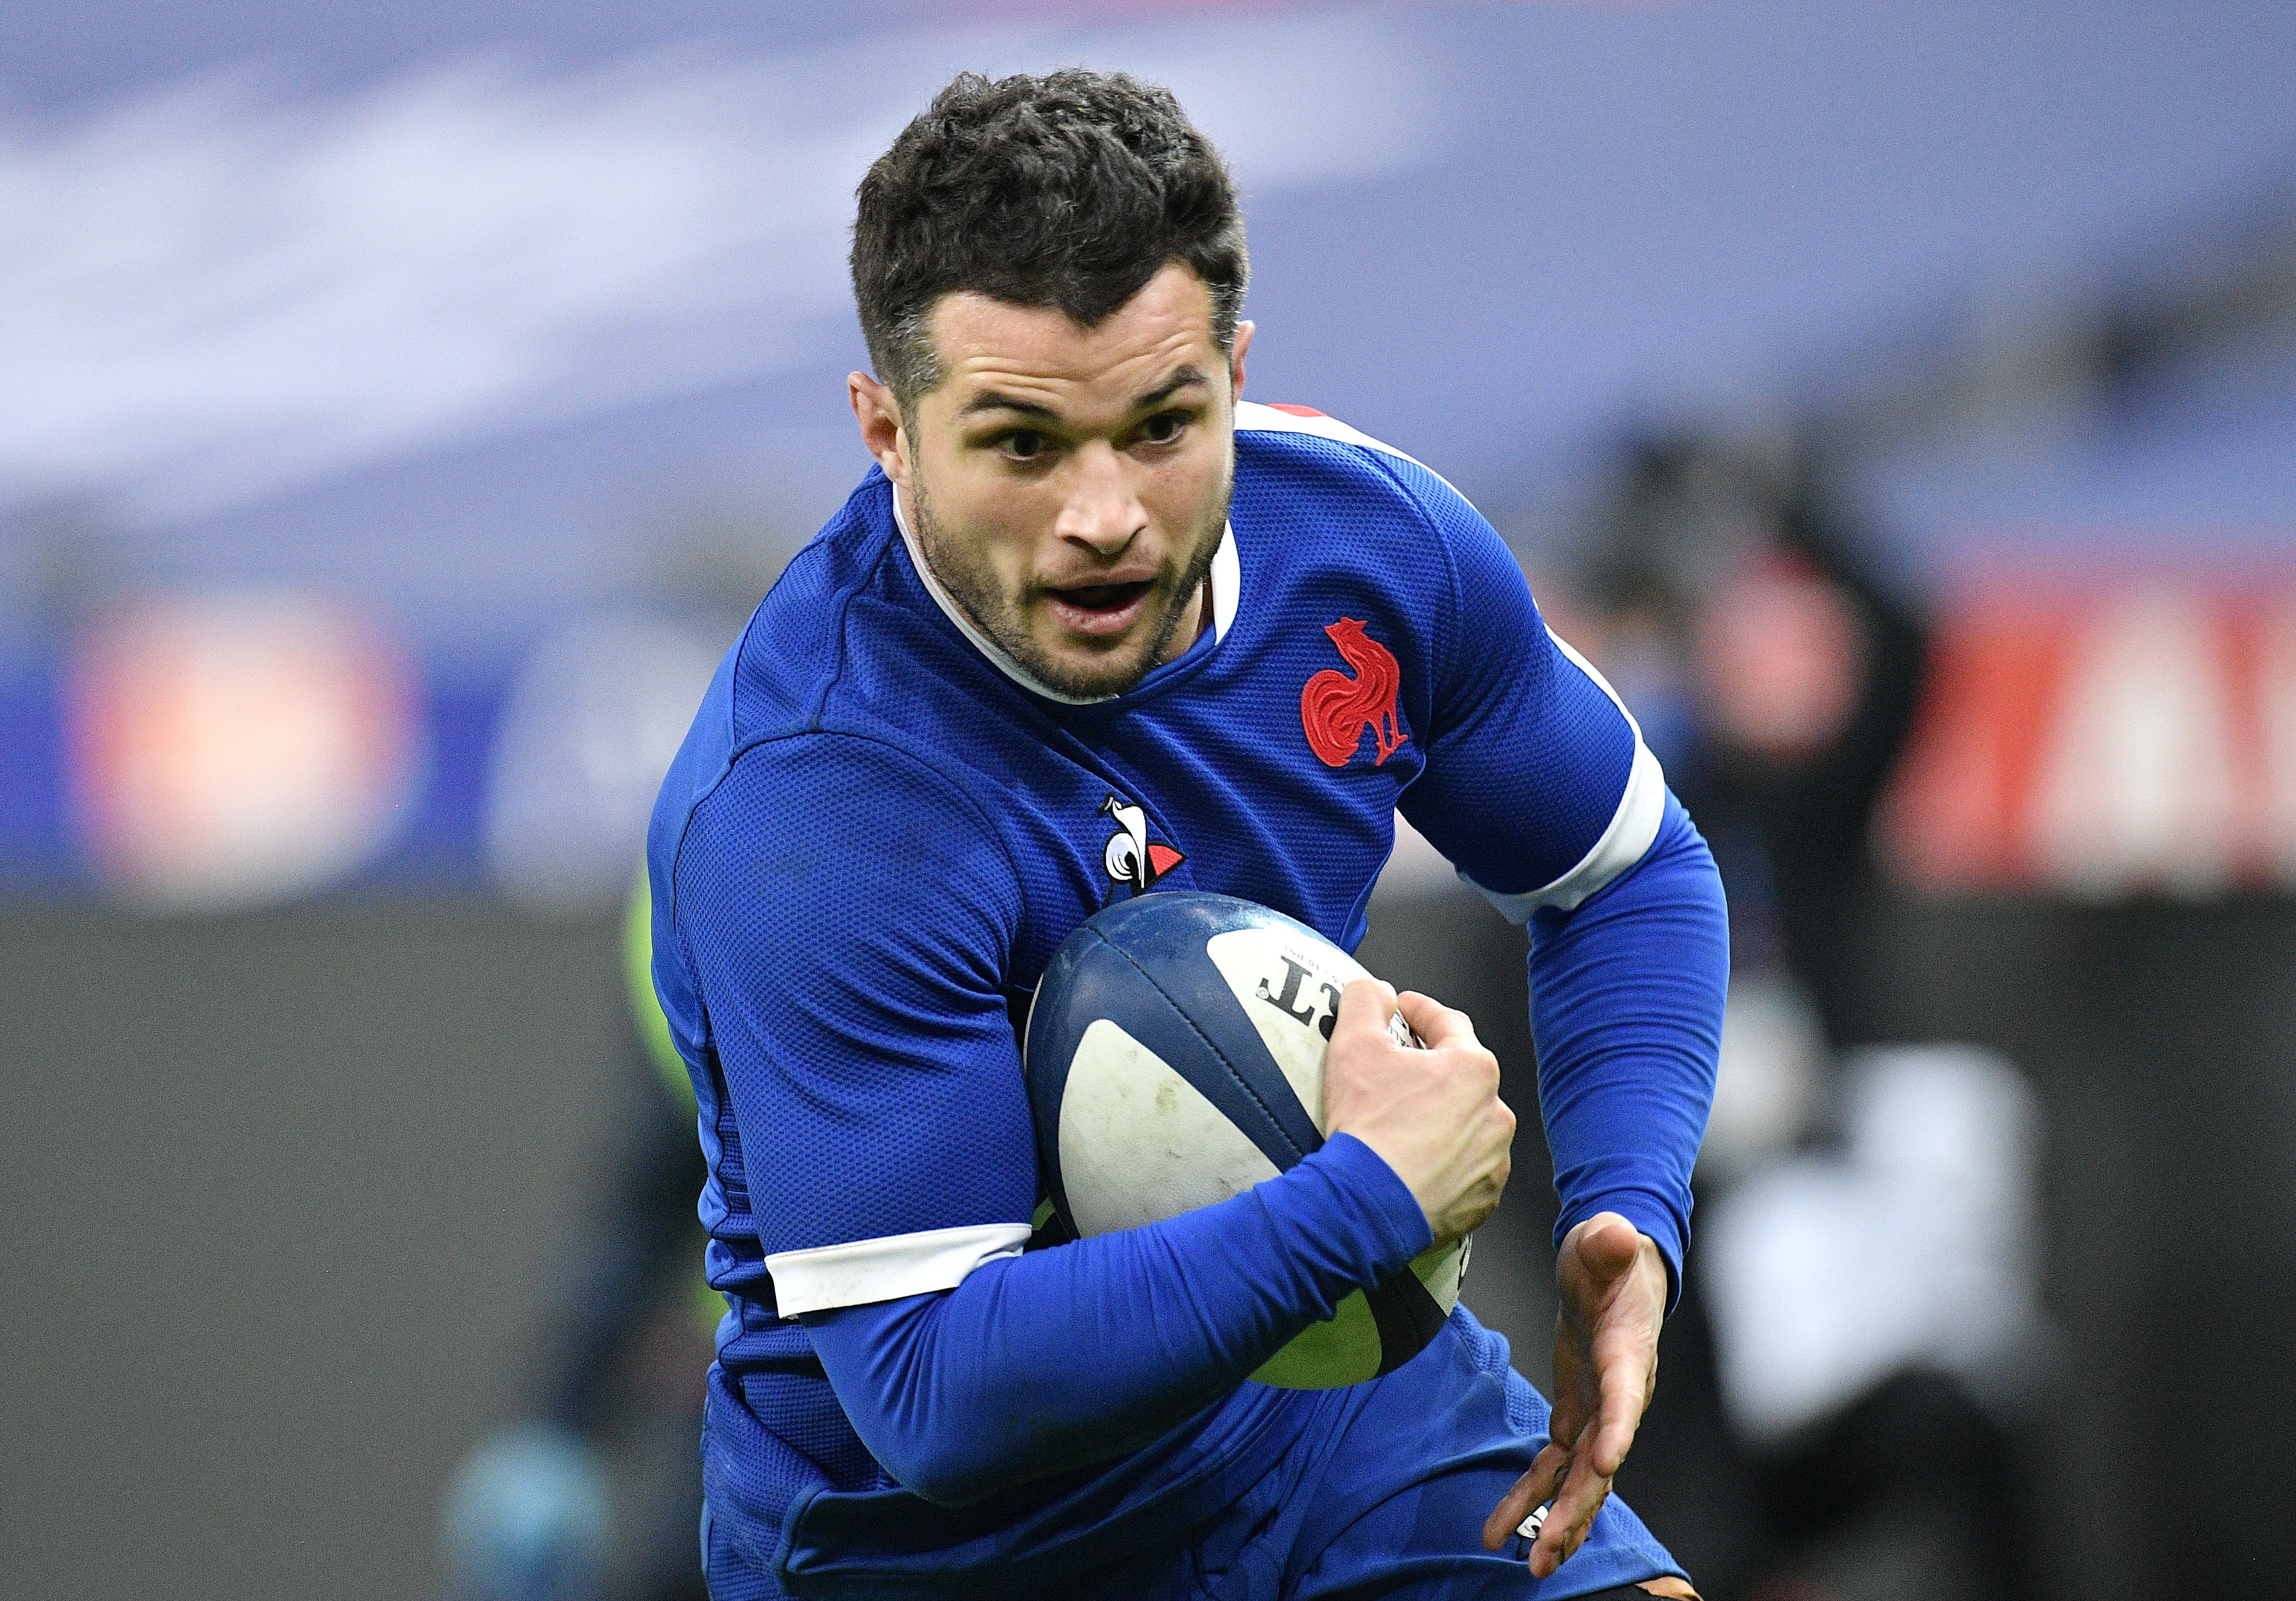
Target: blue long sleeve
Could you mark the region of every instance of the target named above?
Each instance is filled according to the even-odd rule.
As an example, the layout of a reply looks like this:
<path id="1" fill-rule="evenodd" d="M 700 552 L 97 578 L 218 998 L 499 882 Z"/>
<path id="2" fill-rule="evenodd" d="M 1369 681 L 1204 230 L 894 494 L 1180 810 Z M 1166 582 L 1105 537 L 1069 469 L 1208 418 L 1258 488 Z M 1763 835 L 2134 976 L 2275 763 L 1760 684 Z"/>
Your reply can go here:
<path id="1" fill-rule="evenodd" d="M 1136 1449 L 1215 1402 L 1311 1323 L 1332 1317 L 1341 1299 L 1406 1264 L 1433 1242 L 1424 1216 L 1409 1190 L 1377 1154 L 1352 1137 L 1340 1134 L 1292 1170 L 1224 1203 L 1152 1225 L 983 1264 L 951 1291 L 806 1315 L 802 1319 L 838 1399 L 870 1453 L 906 1488 L 939 1505 L 963 1505 L 1013 1484 Z"/>
<path id="2" fill-rule="evenodd" d="M 1656 1243 L 1668 1265 L 1671 1299 L 1677 1295 L 1691 1211 L 1690 1178 L 1711 1103 L 1728 971 L 1727 917 L 1720 879 L 1706 843 L 1670 792 L 1659 833 L 1641 862 L 1573 911 L 1541 910 L 1531 920 L 1530 989 L 1542 1110 L 1562 1206 L 1554 1234 L 1558 1245 L 1571 1227 L 1601 1211 L 1619 1211 Z"/>

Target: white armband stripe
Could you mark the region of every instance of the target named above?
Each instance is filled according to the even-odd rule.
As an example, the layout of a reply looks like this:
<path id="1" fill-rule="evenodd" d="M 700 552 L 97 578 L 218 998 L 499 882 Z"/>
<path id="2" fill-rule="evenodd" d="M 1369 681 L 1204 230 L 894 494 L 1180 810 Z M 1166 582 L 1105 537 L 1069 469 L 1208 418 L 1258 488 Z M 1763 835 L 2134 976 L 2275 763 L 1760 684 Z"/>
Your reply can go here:
<path id="1" fill-rule="evenodd" d="M 1571 911 L 1639 861 L 1653 843 L 1664 816 L 1666 785 L 1661 766 L 1643 742 L 1638 725 L 1603 675 L 1565 641 L 1550 631 L 1550 637 L 1561 652 L 1602 689 L 1627 720 L 1634 740 L 1633 758 L 1625 788 L 1604 833 L 1576 865 L 1552 883 L 1538 890 L 1508 895 L 1489 890 L 1461 873 L 1460 878 L 1490 901 L 1511 923 L 1522 924 L 1543 907 Z"/>
<path id="2" fill-rule="evenodd" d="M 936 1229 L 775 1253 L 766 1258 L 781 1317 L 883 1301 L 954 1288 L 985 1261 L 1020 1254 L 1033 1232 L 1028 1224 L 993 1224 Z"/>

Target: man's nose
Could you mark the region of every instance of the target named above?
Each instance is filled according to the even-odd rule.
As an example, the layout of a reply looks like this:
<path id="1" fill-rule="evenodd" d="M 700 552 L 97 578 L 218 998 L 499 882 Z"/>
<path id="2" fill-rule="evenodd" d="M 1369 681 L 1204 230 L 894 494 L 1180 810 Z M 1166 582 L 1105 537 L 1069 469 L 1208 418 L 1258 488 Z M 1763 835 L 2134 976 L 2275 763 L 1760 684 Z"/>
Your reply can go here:
<path id="1" fill-rule="evenodd" d="M 1095 441 L 1077 453 L 1070 486 L 1054 531 L 1059 537 L 1083 544 L 1104 557 L 1121 553 L 1146 523 L 1144 511 L 1138 498 L 1133 474 L 1122 456 L 1107 443 Z"/>

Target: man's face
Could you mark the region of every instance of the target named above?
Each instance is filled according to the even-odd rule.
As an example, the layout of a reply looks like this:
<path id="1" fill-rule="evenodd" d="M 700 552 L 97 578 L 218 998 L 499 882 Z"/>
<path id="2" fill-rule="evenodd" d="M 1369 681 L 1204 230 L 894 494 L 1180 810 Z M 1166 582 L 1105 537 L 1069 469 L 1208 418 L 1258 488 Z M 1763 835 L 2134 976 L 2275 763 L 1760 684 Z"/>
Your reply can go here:
<path id="1" fill-rule="evenodd" d="M 1193 642 L 1201 625 L 1203 581 L 1224 529 L 1232 482 L 1234 406 L 1250 325 L 1239 326 L 1233 360 L 1213 341 L 1209 290 L 1187 267 L 1171 264 L 1096 328 L 1082 329 L 1057 309 L 1019 308 L 968 291 L 943 297 L 928 322 L 943 377 L 901 417 L 881 384 L 856 374 L 853 399 L 873 451 L 907 495 L 912 528 L 937 578 L 983 632 L 1040 682 L 1067 695 L 1118 694 Z"/>

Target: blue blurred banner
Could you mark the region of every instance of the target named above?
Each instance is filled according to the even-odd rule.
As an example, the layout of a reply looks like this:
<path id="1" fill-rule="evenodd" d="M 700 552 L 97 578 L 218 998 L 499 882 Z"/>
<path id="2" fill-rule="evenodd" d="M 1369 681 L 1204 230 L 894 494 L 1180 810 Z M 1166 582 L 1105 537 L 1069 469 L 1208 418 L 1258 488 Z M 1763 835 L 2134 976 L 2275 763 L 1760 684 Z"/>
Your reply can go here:
<path id="1" fill-rule="evenodd" d="M 2296 135 L 2296 24 L 2229 7 L 2161 16 L 2143 4 L 1668 4 L 812 6 L 456 7 L 420 0 L 352 9 L 21 1 L 0 51 L 0 883 L 70 894 L 102 885 L 154 907 L 244 905 L 348 883 L 495 886 L 568 905 L 610 894 L 630 860 L 653 775 L 745 605 L 866 467 L 841 408 L 843 373 L 864 363 L 842 267 L 852 188 L 869 160 L 953 71 L 1117 66 L 1169 84 L 1229 155 L 1248 193 L 1256 265 L 1253 392 L 1330 410 L 1441 467 L 1535 555 L 1569 543 L 1561 505 L 1621 428 L 1683 416 L 1755 428 L 1898 377 L 2240 248 L 2237 218 L 2284 201 Z M 2049 426 L 2004 456 L 1954 439 L 1875 457 L 1873 493 L 1908 565 L 2079 529 L 2155 528 L 2164 504 L 2203 542 L 2273 546 L 2296 529 L 2296 446 L 2284 424 L 2296 353 L 2281 349 L 2144 423 L 2135 481 L 2119 434 L 2089 453 Z M 187 661 L 192 682 L 162 711 L 140 686 Z"/>

